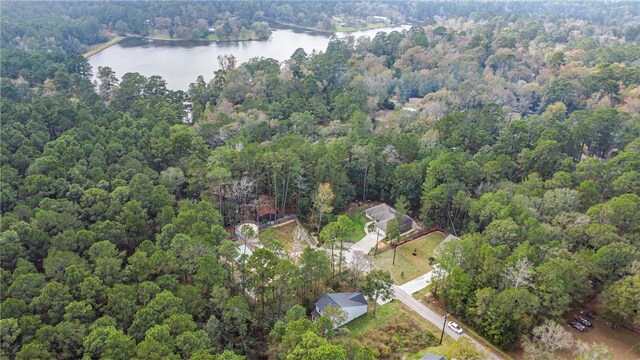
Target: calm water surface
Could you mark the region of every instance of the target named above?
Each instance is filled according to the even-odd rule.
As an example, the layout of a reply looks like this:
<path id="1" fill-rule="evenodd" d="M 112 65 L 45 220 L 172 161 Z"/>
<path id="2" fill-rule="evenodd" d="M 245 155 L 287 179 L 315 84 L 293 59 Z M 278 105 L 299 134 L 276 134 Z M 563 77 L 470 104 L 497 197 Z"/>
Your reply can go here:
<path id="1" fill-rule="evenodd" d="M 96 74 L 98 66 L 109 66 L 115 71 L 118 78 L 129 72 L 137 72 L 145 76 L 160 75 L 166 80 L 169 88 L 173 90 L 187 90 L 190 83 L 194 82 L 199 75 L 203 75 L 206 81 L 212 78 L 214 71 L 218 69 L 217 56 L 227 54 L 233 54 L 240 64 L 254 57 L 274 58 L 279 61 L 289 59 L 296 49 L 302 47 L 308 53 L 325 50 L 330 38 L 328 34 L 288 29 L 274 29 L 270 39 L 265 41 L 219 42 L 158 41 L 134 38 L 127 39 L 89 58 L 89 62 Z M 374 37 L 379 31 L 389 32 L 397 30 L 409 29 L 409 26 L 401 26 L 346 33 L 336 33 L 340 37 L 351 35 L 355 37 L 364 36 Z"/>

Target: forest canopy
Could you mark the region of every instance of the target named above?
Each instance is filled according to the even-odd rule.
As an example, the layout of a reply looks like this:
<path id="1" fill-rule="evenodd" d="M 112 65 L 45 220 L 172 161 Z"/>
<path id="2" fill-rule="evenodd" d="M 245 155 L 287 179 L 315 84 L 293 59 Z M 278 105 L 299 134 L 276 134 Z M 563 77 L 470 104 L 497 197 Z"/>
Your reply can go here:
<path id="1" fill-rule="evenodd" d="M 628 2 L 71 2 L 4 2 L 1 8 L 0 278 L 0 353 L 10 359 L 138 358 L 187 359 L 353 359 L 396 358 L 397 354 L 371 350 L 347 334 L 334 331 L 330 320 L 313 323 L 306 317 L 323 292 L 362 290 L 366 277 L 340 263 L 338 269 L 326 254 L 345 241 L 342 231 L 350 226 L 343 214 L 354 202 L 406 203 L 408 213 L 429 228 L 443 229 L 462 238 L 445 246 L 437 260 L 441 269 L 434 292 L 444 306 L 492 343 L 505 351 L 535 339 L 540 327 L 559 322 L 575 305 L 595 301 L 599 312 L 614 328 L 640 326 L 637 300 L 640 293 L 640 37 L 640 7 Z M 162 30 L 179 39 L 199 38 L 211 27 L 231 39 L 245 29 L 269 37 L 267 20 L 330 31 L 336 28 L 336 18 L 383 16 L 396 23 L 412 23 L 410 30 L 377 33 L 373 38 L 333 37 L 324 51 L 308 54 L 300 48 L 283 63 L 260 57 L 238 65 L 231 54 L 218 59 L 221 66 L 210 78 L 197 77 L 186 92 L 169 89 L 160 75 L 118 74 L 108 67 L 92 69 L 82 52 L 121 33 L 142 36 Z M 270 199 L 275 217 L 293 214 L 310 229 L 318 230 L 319 248 L 307 248 L 298 256 L 283 256 L 282 248 L 259 249 L 249 259 L 241 258 L 229 232 L 241 221 L 256 219 L 263 198 Z M 192 104 L 194 123 L 184 123 L 185 101 Z"/>

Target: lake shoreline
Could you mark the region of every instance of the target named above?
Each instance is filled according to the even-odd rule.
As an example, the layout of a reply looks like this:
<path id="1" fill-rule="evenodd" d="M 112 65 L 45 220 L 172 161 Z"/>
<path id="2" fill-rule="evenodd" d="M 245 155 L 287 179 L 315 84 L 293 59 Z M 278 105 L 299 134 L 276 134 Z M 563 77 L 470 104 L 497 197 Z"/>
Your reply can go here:
<path id="1" fill-rule="evenodd" d="M 118 35 L 106 42 L 95 45 L 81 55 L 87 59 L 110 47 L 115 45 L 126 39 L 134 38 L 157 41 L 178 42 L 192 42 L 215 43 L 243 42 L 254 41 L 264 41 L 269 39 L 250 38 L 246 39 L 213 40 L 209 39 L 176 39 L 150 36 L 130 35 Z M 270 22 L 282 27 L 301 30 L 314 33 L 329 35 L 333 35 L 337 33 L 345 33 L 356 32 L 394 27 L 404 25 L 397 25 L 381 24 L 381 26 L 350 28 L 347 30 L 334 31 L 322 30 L 286 23 L 270 19 L 266 19 Z M 270 30 L 276 30 L 278 28 Z"/>
<path id="2" fill-rule="evenodd" d="M 153 40 L 143 37 L 128 37 L 123 39 L 115 46 L 106 47 L 103 43 L 104 50 L 87 59 L 93 69 L 108 66 L 120 77 L 124 74 L 137 72 L 145 76 L 159 75 L 164 79 L 170 89 L 187 91 L 190 85 L 200 75 L 204 75 L 208 80 L 219 67 L 217 57 L 233 54 L 238 65 L 255 58 L 276 59 L 279 63 L 288 59 L 301 47 L 308 54 L 326 51 L 332 35 L 311 31 L 297 30 L 283 27 L 272 29 L 271 39 L 263 41 L 213 41 Z M 347 36 L 369 36 L 373 38 L 379 31 L 389 32 L 406 30 L 408 26 L 377 29 L 354 33 L 335 33 L 339 39 Z M 117 34 L 108 34 L 113 37 Z"/>
<path id="3" fill-rule="evenodd" d="M 92 56 L 97 54 L 102 51 L 114 45 L 115 45 L 127 37 L 125 36 L 116 36 L 106 42 L 94 45 L 88 50 L 81 55 L 86 59 L 87 59 Z"/>
<path id="4" fill-rule="evenodd" d="M 286 23 L 271 19 L 267 19 L 267 21 L 278 25 L 294 29 L 298 29 L 306 31 L 315 32 L 324 34 L 331 35 L 338 33 L 345 33 L 365 31 L 392 27 L 403 26 L 403 24 L 398 25 L 390 24 L 379 24 L 380 26 L 352 27 L 342 28 L 338 28 L 333 31 L 328 30 L 324 30 L 287 23 Z"/>
<path id="5" fill-rule="evenodd" d="M 206 39 L 170 39 L 158 37 L 154 37 L 134 35 L 129 35 L 127 36 L 117 36 L 113 38 L 106 42 L 94 45 L 93 47 L 81 55 L 87 59 L 97 54 L 106 49 L 117 44 L 126 39 L 140 39 L 156 41 L 177 42 L 191 42 L 214 43 L 244 42 L 253 41 L 263 41 L 268 39 L 251 38 L 247 39 L 214 40 Z"/>

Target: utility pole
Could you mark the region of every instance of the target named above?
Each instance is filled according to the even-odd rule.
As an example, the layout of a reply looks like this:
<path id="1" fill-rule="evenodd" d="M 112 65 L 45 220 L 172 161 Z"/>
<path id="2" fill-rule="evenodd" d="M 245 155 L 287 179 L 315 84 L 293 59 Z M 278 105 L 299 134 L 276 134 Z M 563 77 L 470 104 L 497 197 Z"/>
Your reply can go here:
<path id="1" fill-rule="evenodd" d="M 444 334 L 446 323 L 447 319 L 450 314 L 447 313 L 444 317 L 443 325 L 442 330 L 440 341 L 440 346 L 442 343 L 442 342 Z"/>
<path id="2" fill-rule="evenodd" d="M 395 265 L 396 252 L 397 244 L 394 244 L 394 248 L 393 257 L 392 265 Z"/>
<path id="3" fill-rule="evenodd" d="M 393 249 L 394 249 L 392 265 L 395 265 L 396 252 L 396 248 L 397 248 L 400 236 L 398 233 L 398 237 L 396 239 L 395 244 Z"/>
<path id="4" fill-rule="evenodd" d="M 379 242 L 379 231 L 377 226 L 374 222 L 374 226 L 376 233 L 376 246 L 374 252 L 374 258 L 377 255 Z"/>

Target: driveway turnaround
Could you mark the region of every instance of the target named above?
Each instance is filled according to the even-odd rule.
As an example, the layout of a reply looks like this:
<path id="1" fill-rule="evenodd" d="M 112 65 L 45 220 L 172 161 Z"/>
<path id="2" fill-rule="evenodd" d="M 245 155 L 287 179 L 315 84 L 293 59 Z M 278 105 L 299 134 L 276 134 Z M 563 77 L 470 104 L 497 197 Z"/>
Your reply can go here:
<path id="1" fill-rule="evenodd" d="M 364 236 L 361 240 L 354 244 L 351 248 L 351 250 L 356 251 L 361 251 L 366 254 L 376 245 L 376 240 L 378 236 L 375 232 L 371 232 Z"/>
<path id="2" fill-rule="evenodd" d="M 365 254 L 369 253 L 369 252 L 376 244 L 377 239 L 377 235 L 374 231 L 366 235 L 359 241 L 349 248 L 344 254 L 345 259 L 346 263 L 351 264 L 353 260 L 353 253 L 357 251 L 363 252 Z"/>

